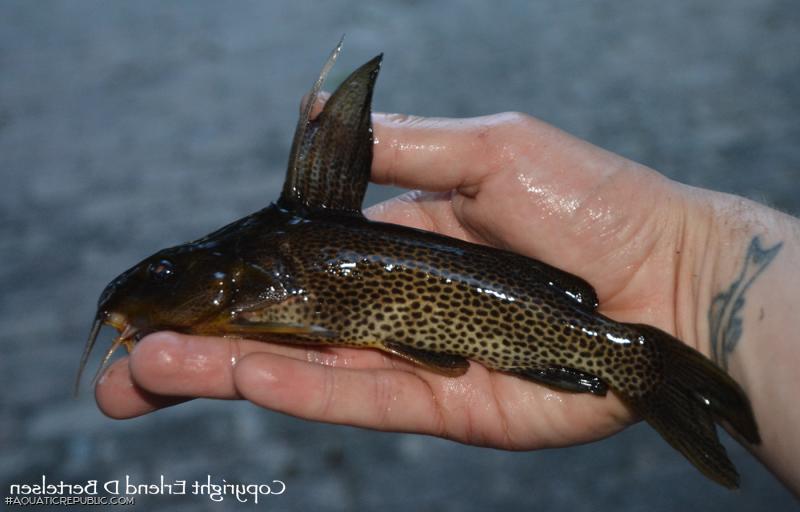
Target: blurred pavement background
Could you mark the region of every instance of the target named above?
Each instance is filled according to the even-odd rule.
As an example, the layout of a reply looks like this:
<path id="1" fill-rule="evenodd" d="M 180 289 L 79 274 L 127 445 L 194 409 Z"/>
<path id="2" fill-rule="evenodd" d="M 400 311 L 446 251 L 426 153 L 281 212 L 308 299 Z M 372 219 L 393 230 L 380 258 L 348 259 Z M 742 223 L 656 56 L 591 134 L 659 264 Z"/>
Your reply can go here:
<path id="1" fill-rule="evenodd" d="M 72 482 L 130 477 L 144 483 L 166 478 L 257 483 L 279 478 L 289 485 L 286 494 L 268 499 L 264 508 L 275 510 L 471 511 L 488 509 L 658 511 L 701 509 L 706 511 L 789 510 L 798 504 L 744 449 L 726 437 L 726 444 L 742 474 L 743 490 L 730 493 L 703 478 L 649 428 L 641 424 L 605 441 L 574 448 L 523 454 L 481 449 L 419 436 L 386 434 L 300 421 L 242 403 L 196 401 L 135 420 L 115 421 L 102 416 L 86 389 L 78 401 L 70 397 L 72 381 L 99 291 L 118 272 L 159 248 L 198 237 L 277 198 L 300 100 L 342 32 L 348 35 L 332 83 L 380 51 L 386 55 L 373 106 L 379 110 L 439 116 L 473 116 L 508 110 L 526 111 L 598 145 L 651 166 L 679 181 L 751 197 L 797 215 L 800 211 L 800 6 L 794 0 L 674 0 L 670 2 L 548 0 L 505 2 L 462 1 L 198 2 L 0 1 L 0 291 L 0 489 L 42 478 Z M 144 510 L 211 510 L 215 504 L 202 497 L 149 497 L 136 500 Z M 388 197 L 394 191 L 372 187 L 370 202 Z M 230 497 L 214 509 L 238 509 Z"/>

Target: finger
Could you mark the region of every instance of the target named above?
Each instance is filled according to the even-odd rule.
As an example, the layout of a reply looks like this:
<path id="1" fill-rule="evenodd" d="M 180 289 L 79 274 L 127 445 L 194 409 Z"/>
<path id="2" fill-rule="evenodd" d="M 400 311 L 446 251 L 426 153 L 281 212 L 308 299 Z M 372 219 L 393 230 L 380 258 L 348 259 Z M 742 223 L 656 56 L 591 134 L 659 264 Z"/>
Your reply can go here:
<path id="1" fill-rule="evenodd" d="M 416 190 L 406 193 L 370 207 L 363 212 L 370 220 L 399 224 L 418 229 L 437 232 L 449 236 L 479 243 L 483 241 L 465 228 L 455 214 L 452 204 L 452 194 L 448 192 L 439 192 L 435 193 Z"/>
<path id="2" fill-rule="evenodd" d="M 467 189 L 477 186 L 486 176 L 504 168 L 508 168 L 516 157 L 519 149 L 533 134 L 530 129 L 538 123 L 530 117 L 515 113 L 504 113 L 481 117 L 463 119 L 427 118 L 394 114 L 376 113 L 372 116 L 375 138 L 375 144 L 371 179 L 377 183 L 434 191 L 443 191 L 453 189 Z"/>
<path id="3" fill-rule="evenodd" d="M 375 142 L 371 178 L 376 183 L 430 191 L 443 191 L 458 189 L 468 194 L 470 188 L 474 188 L 489 174 L 508 167 L 523 147 L 539 132 L 545 137 L 567 135 L 559 130 L 530 116 L 514 112 L 508 112 L 472 118 L 430 118 L 400 114 L 375 112 L 371 115 Z M 318 116 L 331 94 L 321 90 L 310 113 L 310 120 Z M 309 98 L 306 94 L 301 101 L 300 112 L 304 109 Z"/>
<path id="4" fill-rule="evenodd" d="M 377 369 L 370 370 L 338 368 L 312 364 L 273 354 L 261 353 L 246 356 L 239 362 L 234 373 L 236 387 L 241 396 L 260 406 L 307 419 L 386 430 L 425 433 L 441 433 L 441 423 L 431 389 L 421 378 L 411 373 L 399 370 Z"/>
<path id="5" fill-rule="evenodd" d="M 231 368 L 239 356 L 239 346 L 230 340 L 221 338 L 211 340 L 190 336 L 183 336 L 170 332 L 159 332 L 146 337 L 139 342 L 131 353 L 131 371 L 134 381 L 149 392 L 160 394 L 234 399 L 238 397 L 233 386 Z"/>
<path id="6" fill-rule="evenodd" d="M 399 114 L 373 113 L 372 118 L 375 143 L 371 178 L 374 182 L 430 191 L 442 191 L 474 187 L 487 175 L 506 166 L 515 156 L 515 144 L 526 140 L 531 128 L 558 130 L 527 115 L 511 112 L 479 117 L 458 119 L 446 118 L 429 118 Z M 310 119 L 317 118 L 331 94 L 321 90 L 310 113 Z M 308 94 L 301 99 L 300 110 L 301 114 L 309 98 Z"/>
<path id="7" fill-rule="evenodd" d="M 373 350 L 313 348 L 240 339 L 182 335 L 171 332 L 160 332 L 149 335 L 138 343 L 131 354 L 131 370 L 134 381 L 149 392 L 166 395 L 232 399 L 240 398 L 233 382 L 233 369 L 243 357 L 256 352 L 268 352 L 310 363 L 333 367 L 360 368 L 387 368 L 408 366 Z"/>
<path id="8" fill-rule="evenodd" d="M 106 415 L 112 418 L 119 419 L 133 418 L 159 409 L 185 402 L 187 398 L 157 395 L 147 391 L 135 384 L 130 373 L 129 358 L 126 357 L 114 362 L 103 374 L 95 387 L 95 399 L 101 411 Z"/>

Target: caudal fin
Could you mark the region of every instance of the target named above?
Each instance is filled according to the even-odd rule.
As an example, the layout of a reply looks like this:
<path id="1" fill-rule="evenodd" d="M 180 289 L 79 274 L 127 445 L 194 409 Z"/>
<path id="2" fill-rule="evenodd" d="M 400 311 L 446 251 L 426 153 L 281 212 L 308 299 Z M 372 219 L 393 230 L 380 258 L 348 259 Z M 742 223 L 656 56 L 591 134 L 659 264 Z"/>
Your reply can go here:
<path id="1" fill-rule="evenodd" d="M 680 452 L 704 474 L 727 488 L 739 488 L 739 475 L 718 438 L 714 422 L 726 421 L 733 430 L 749 442 L 755 444 L 761 443 L 759 433 L 749 401 L 740 386 L 728 375 L 703 355 L 663 331 L 648 325 L 636 325 L 637 330 L 657 344 L 663 356 L 664 370 L 664 380 L 658 388 L 644 397 L 629 401 L 632 407 L 676 449 Z"/>

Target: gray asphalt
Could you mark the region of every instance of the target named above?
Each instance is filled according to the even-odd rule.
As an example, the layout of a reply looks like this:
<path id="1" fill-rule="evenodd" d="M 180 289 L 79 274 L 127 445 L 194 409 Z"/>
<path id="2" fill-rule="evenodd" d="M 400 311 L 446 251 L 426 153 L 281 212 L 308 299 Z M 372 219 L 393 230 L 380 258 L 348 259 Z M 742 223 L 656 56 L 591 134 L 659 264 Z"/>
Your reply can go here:
<path id="1" fill-rule="evenodd" d="M 749 1 L 674 0 L 670 2 L 544 0 L 540 2 L 307 2 L 34 2 L 1 0 L 0 9 L 0 265 L 0 487 L 47 478 L 69 482 L 131 478 L 140 482 L 158 482 L 158 478 L 258 483 L 282 478 L 288 485 L 286 494 L 269 498 L 264 508 L 275 510 L 483 510 L 487 509 L 661 511 L 689 508 L 709 511 L 790 510 L 798 503 L 745 449 L 726 438 L 726 444 L 742 474 L 743 490 L 729 493 L 704 479 L 645 425 L 636 426 L 610 439 L 583 447 L 516 454 L 470 447 L 426 437 L 381 433 L 299 421 L 243 403 L 196 401 L 128 422 L 107 419 L 97 410 L 90 392 L 71 400 L 70 387 L 98 293 L 110 278 L 158 248 L 195 238 L 274 200 L 282 179 L 299 100 L 340 35 L 347 32 L 346 48 L 332 77 L 334 81 L 379 51 L 386 53 L 375 101 L 375 109 L 428 115 L 473 116 L 508 110 L 524 111 L 686 183 L 747 196 L 800 215 L 800 4 L 793 0 Z M 230 497 L 218 504 L 197 496 L 142 496 L 137 505 L 148 510 L 236 509 L 239 504 Z M 370 202 L 387 197 L 394 191 L 373 188 Z"/>

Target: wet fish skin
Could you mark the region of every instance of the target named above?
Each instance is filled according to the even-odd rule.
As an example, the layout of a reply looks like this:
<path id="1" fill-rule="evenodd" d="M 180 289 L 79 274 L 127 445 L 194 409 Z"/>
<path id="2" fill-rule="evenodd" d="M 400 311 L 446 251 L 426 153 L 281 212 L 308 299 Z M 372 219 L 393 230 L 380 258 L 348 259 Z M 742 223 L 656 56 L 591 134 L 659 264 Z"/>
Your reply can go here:
<path id="1" fill-rule="evenodd" d="M 759 442 L 758 429 L 747 397 L 735 381 L 698 352 L 653 326 L 617 322 L 597 312 L 597 297 L 591 286 L 580 278 L 539 261 L 505 251 L 402 226 L 368 221 L 360 211 L 372 161 L 371 98 L 380 63 L 380 55 L 354 72 L 334 93 L 317 119 L 310 122 L 306 108 L 298 124 L 283 193 L 278 202 L 198 240 L 157 252 L 114 279 L 100 297 L 96 320 L 80 366 L 84 365 L 102 323 L 110 323 L 123 332 L 114 343 L 129 346 L 146 333 L 166 329 L 192 334 L 245 337 L 258 340 L 368 348 L 385 351 L 447 376 L 457 376 L 467 371 L 471 360 L 496 370 L 564 390 L 605 395 L 610 388 L 707 476 L 728 487 L 738 486 L 738 475 L 717 438 L 714 422 L 724 420 L 751 444 Z"/>
<path id="2" fill-rule="evenodd" d="M 622 337 L 632 337 L 632 329 L 611 328 L 617 324 L 594 312 L 594 294 L 587 291 L 588 285 L 576 279 L 569 294 L 553 284 L 557 270 L 536 261 L 504 251 L 406 227 L 369 221 L 362 217 L 329 214 L 307 215 L 298 224 L 289 213 L 279 238 L 263 243 L 255 237 L 251 251 L 271 245 L 270 259 L 278 262 L 286 279 L 280 287 L 299 300 L 264 305 L 241 312 L 238 319 L 254 324 L 311 325 L 336 335 L 322 340 L 315 334 L 297 334 L 298 340 L 386 350 L 387 341 L 421 350 L 449 354 L 476 361 L 496 370 L 521 374 L 558 365 L 602 373 L 601 359 L 606 356 L 611 364 L 622 350 Z M 644 357 L 630 368 L 649 369 L 648 345 L 634 343 L 627 352 L 640 351 Z M 597 343 L 598 333 L 615 332 L 620 341 Z M 263 213 L 276 218 L 286 214 L 275 207 Z M 635 374 L 626 385 L 634 392 L 632 384 L 640 379 Z M 644 380 L 638 387 L 647 388 Z M 604 377 L 613 381 L 612 373 Z"/>

